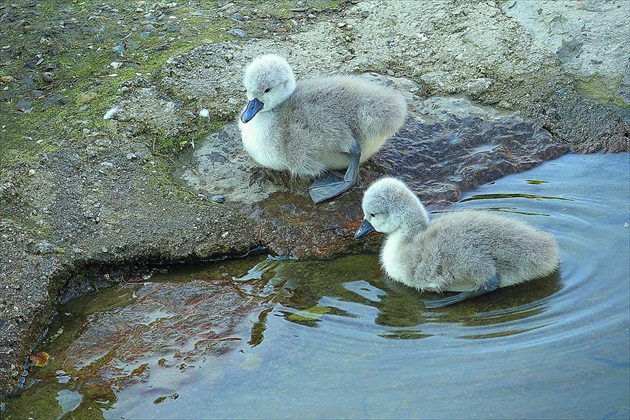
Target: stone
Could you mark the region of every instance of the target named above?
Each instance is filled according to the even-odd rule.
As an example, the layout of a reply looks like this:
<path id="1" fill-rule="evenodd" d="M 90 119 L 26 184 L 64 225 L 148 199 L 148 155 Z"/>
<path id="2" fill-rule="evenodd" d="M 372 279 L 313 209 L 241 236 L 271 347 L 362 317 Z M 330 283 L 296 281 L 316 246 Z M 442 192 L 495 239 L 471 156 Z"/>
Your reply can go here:
<path id="1" fill-rule="evenodd" d="M 242 29 L 234 28 L 236 29 L 231 29 L 227 31 L 227 33 L 236 37 L 241 38 L 248 38 L 248 35 Z"/>
<path id="2" fill-rule="evenodd" d="M 97 97 L 97 93 L 94 91 L 87 91 L 82 93 L 75 99 L 75 103 L 79 104 L 80 105 L 86 104 L 91 102 Z"/>

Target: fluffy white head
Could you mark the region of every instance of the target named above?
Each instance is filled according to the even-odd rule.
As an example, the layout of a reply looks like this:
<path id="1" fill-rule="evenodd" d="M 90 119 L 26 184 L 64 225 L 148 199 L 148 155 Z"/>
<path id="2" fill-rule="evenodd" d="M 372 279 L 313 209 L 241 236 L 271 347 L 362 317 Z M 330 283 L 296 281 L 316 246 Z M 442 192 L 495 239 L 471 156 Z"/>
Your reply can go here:
<path id="1" fill-rule="evenodd" d="M 243 82 L 247 92 L 247 96 L 249 101 L 257 99 L 264 104 L 261 112 L 268 111 L 274 108 L 288 99 L 295 89 L 296 83 L 292 69 L 285 59 L 275 54 L 267 54 L 255 58 L 248 66 L 245 71 Z"/>
<path id="2" fill-rule="evenodd" d="M 416 230 L 417 229 L 425 229 L 428 224 L 428 216 L 426 210 L 417 197 L 402 181 L 394 178 L 384 178 L 377 181 L 368 188 L 364 194 L 362 205 L 365 219 L 373 226 L 376 231 L 384 233 L 391 233 L 401 228 Z"/>

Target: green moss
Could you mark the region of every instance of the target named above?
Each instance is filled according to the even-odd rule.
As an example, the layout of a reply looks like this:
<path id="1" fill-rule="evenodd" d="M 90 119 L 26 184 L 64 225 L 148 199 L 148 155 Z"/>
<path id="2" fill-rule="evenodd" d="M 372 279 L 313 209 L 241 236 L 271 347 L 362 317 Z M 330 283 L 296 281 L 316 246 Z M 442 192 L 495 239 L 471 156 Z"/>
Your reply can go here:
<path id="1" fill-rule="evenodd" d="M 623 109 L 630 110 L 630 105 L 619 95 L 618 91 L 622 84 L 622 77 L 618 76 L 614 78 L 610 78 L 599 75 L 593 75 L 595 76 L 583 77 L 577 77 L 577 89 L 579 94 L 585 98 L 604 104 L 615 106 Z"/>
<path id="2" fill-rule="evenodd" d="M 217 25 L 205 24 L 212 14 L 197 18 L 182 16 L 182 27 L 189 36 L 172 33 L 166 28 L 140 40 L 140 33 L 120 33 L 130 28 L 143 25 L 118 25 L 116 18 L 124 20 L 138 14 L 122 1 L 108 2 L 112 9 L 120 12 L 99 12 L 100 5 L 87 5 L 74 2 L 49 0 L 40 2 L 34 6 L 17 2 L 14 10 L 38 17 L 27 20 L 33 24 L 22 26 L 16 20 L 3 37 L 3 46 L 10 46 L 11 56 L 0 75 L 11 77 L 0 83 L 0 130 L 2 137 L 0 144 L 0 176 L 4 176 L 13 163 L 34 160 L 39 154 L 54 151 L 63 140 L 82 140 L 84 127 L 92 130 L 107 129 L 109 124 L 101 118 L 120 97 L 119 88 L 125 83 L 138 77 L 136 73 L 149 73 L 160 67 L 171 56 L 181 54 L 198 45 L 200 31 L 193 30 L 197 27 L 205 28 L 200 35 L 208 42 L 216 39 Z M 121 57 L 111 49 L 123 41 L 129 44 L 125 56 Z M 96 96 L 88 103 L 77 103 L 76 99 L 86 92 L 93 92 Z M 45 71 L 53 72 L 53 83 L 46 83 L 40 76 Z M 41 63 L 28 70 L 24 64 L 40 56 Z M 22 111 L 18 104 L 23 97 L 29 101 L 28 109 Z M 161 149 L 172 145 L 181 146 L 172 139 L 166 139 Z M 190 11 L 180 6 L 173 13 L 187 15 Z M 114 70 L 110 65 L 114 61 L 123 62 L 123 67 Z M 64 27 L 53 25 L 60 22 L 65 22 Z"/>
<path id="3" fill-rule="evenodd" d="M 105 3 L 78 2 L 69 0 L 45 0 L 35 3 L 24 0 L 17 0 L 3 10 L 9 12 L 13 19 L 3 23 L 3 65 L 0 69 L 0 94 L 0 177 L 4 176 L 12 165 L 19 162 L 36 160 L 39 154 L 52 152 L 66 141 L 85 141 L 84 130 L 107 132 L 113 125 L 101 117 L 123 96 L 120 87 L 141 77 L 155 77 L 168 58 L 182 54 L 202 44 L 237 39 L 226 33 L 226 28 L 240 25 L 219 11 L 219 3 L 195 4 L 182 3 L 169 7 L 162 3 L 147 2 L 131 4 L 123 0 L 112 0 Z M 236 2 L 235 8 L 245 15 L 256 16 L 246 22 L 244 29 L 251 36 L 272 36 L 273 28 L 285 23 L 297 12 L 295 0 L 281 0 L 277 2 L 254 1 Z M 172 155 L 193 142 L 198 142 L 208 131 L 207 122 L 199 121 L 175 137 L 162 133 L 144 132 L 148 144 L 160 154 Z M 313 13 L 327 13 L 344 7 L 348 3 L 338 0 L 310 0 L 305 3 Z M 88 91 L 94 96 L 89 102 L 79 103 L 75 100 Z M 29 103 L 27 110 L 20 110 L 17 103 L 25 97 Z M 52 82 L 43 81 L 42 74 L 47 71 L 53 74 Z M 210 129 L 217 130 L 224 122 L 212 122 Z M 114 48 L 122 44 L 124 48 L 122 57 Z M 112 68 L 112 62 L 123 63 L 120 68 Z"/>

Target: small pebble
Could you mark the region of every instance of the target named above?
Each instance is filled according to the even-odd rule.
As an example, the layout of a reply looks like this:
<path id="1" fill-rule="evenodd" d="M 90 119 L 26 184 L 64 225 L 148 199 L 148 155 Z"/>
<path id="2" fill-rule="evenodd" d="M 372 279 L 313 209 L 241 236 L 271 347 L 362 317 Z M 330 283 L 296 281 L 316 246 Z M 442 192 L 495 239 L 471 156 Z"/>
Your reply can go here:
<path id="1" fill-rule="evenodd" d="M 228 34 L 241 38 L 248 38 L 248 35 L 241 29 L 236 28 L 227 31 Z"/>
<path id="2" fill-rule="evenodd" d="M 108 111 L 107 111 L 103 118 L 104 119 L 111 119 L 122 109 L 117 106 L 115 106 Z"/>
<path id="3" fill-rule="evenodd" d="M 212 201 L 218 203 L 224 203 L 225 201 L 225 196 L 223 195 L 213 195 L 211 198 Z"/>
<path id="4" fill-rule="evenodd" d="M 122 57 L 124 56 L 125 48 L 124 44 L 122 43 L 120 43 L 120 44 L 112 48 L 112 52 L 113 51 L 118 54 Z"/>
<path id="5" fill-rule="evenodd" d="M 30 112 L 31 108 L 32 108 L 32 104 L 29 98 L 22 98 L 19 102 L 18 100 L 17 106 L 20 111 L 26 112 Z"/>
<path id="6" fill-rule="evenodd" d="M 86 91 L 88 92 L 84 92 L 78 96 L 75 100 L 76 104 L 84 104 L 89 103 L 94 100 L 97 96 L 97 93 L 94 91 Z"/>
<path id="7" fill-rule="evenodd" d="M 44 240 L 42 240 L 35 245 L 35 249 L 38 254 L 47 254 L 51 253 L 55 251 L 55 247 L 50 243 Z"/>
<path id="8" fill-rule="evenodd" d="M 44 82 L 51 83 L 53 82 L 53 74 L 50 72 L 46 72 L 42 73 L 42 79 Z"/>

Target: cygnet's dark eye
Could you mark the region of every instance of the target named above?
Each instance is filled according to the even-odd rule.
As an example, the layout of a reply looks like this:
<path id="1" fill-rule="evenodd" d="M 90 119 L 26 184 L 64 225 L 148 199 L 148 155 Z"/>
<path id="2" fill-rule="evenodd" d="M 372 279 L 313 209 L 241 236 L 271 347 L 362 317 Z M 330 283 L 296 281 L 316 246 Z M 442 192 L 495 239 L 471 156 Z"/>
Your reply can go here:
<path id="1" fill-rule="evenodd" d="M 264 93 L 268 93 L 270 90 L 270 88 L 266 88 L 264 91 Z"/>

